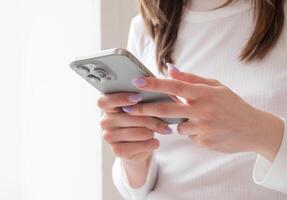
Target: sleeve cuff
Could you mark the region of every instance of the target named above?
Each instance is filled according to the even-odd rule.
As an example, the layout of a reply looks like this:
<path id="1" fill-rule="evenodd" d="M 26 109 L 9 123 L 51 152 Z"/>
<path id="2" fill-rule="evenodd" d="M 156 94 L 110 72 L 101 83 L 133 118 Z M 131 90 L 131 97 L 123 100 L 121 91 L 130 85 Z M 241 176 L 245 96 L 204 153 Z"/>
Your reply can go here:
<path id="1" fill-rule="evenodd" d="M 285 193 L 287 193 L 287 128 L 285 120 L 283 118 L 283 120 L 285 124 L 285 129 L 282 142 L 278 152 L 272 164 L 269 160 L 266 160 L 263 156 L 259 155 L 258 154 L 254 167 L 253 174 L 253 178 L 255 183 L 267 188 Z"/>
<path id="2" fill-rule="evenodd" d="M 128 200 L 144 200 L 148 194 L 153 188 L 156 182 L 157 176 L 158 167 L 155 160 L 154 155 L 150 158 L 150 163 L 148 172 L 145 184 L 141 187 L 135 189 L 130 186 L 125 170 L 122 163 L 122 159 L 118 158 L 116 158 L 114 163 L 113 170 L 113 179 L 114 183 L 123 197 Z"/>

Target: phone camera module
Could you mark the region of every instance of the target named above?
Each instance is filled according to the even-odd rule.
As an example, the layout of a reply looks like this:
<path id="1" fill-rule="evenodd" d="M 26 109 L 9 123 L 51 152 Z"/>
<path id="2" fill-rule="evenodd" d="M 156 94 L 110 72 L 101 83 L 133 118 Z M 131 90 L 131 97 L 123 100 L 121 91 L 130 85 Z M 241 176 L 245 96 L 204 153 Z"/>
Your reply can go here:
<path id="1" fill-rule="evenodd" d="M 77 66 L 76 68 L 78 69 L 76 69 L 79 74 L 83 76 L 87 76 L 90 72 L 89 68 L 88 68 L 84 66 Z"/>
<path id="2" fill-rule="evenodd" d="M 104 71 L 103 69 L 97 68 L 98 69 L 94 69 L 93 74 L 98 77 L 102 79 L 109 77 L 108 76 L 108 72 Z"/>
<path id="3" fill-rule="evenodd" d="M 87 76 L 88 81 L 95 84 L 98 83 L 100 83 L 100 78 L 97 77 L 91 74 Z"/>
<path id="4" fill-rule="evenodd" d="M 92 63 L 88 63 L 84 65 L 86 67 L 90 69 L 91 70 L 96 69 L 94 68 L 100 67 L 96 64 Z"/>

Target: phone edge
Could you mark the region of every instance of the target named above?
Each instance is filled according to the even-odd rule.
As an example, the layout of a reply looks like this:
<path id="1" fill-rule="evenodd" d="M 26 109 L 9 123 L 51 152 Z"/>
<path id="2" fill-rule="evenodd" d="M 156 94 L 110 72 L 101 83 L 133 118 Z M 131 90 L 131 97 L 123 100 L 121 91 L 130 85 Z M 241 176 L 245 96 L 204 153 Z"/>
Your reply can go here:
<path id="1" fill-rule="evenodd" d="M 98 51 L 92 54 L 85 56 L 76 56 L 74 60 L 70 62 L 69 66 L 70 66 L 72 69 L 74 65 L 80 61 L 91 59 L 94 57 L 100 57 L 100 58 L 109 56 L 112 54 L 122 55 L 127 57 L 138 66 L 143 73 L 149 76 L 156 77 L 153 73 L 136 58 L 132 53 L 127 50 L 123 48 L 112 48 L 114 49 L 109 49 Z"/>

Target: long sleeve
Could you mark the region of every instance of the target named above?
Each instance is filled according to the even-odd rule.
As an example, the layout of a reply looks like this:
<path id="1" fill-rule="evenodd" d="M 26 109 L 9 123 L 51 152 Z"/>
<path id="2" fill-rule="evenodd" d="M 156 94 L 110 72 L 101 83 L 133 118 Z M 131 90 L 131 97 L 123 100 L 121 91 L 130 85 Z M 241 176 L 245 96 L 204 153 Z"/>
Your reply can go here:
<path id="1" fill-rule="evenodd" d="M 285 125 L 285 129 L 282 142 L 279 150 L 272 164 L 271 162 L 270 162 L 263 157 L 259 155 L 258 154 L 257 159 L 254 166 L 253 176 L 254 182 L 264 187 L 274 190 L 282 192 L 287 194 L 287 127 L 286 122 L 284 119 Z"/>
<path id="2" fill-rule="evenodd" d="M 116 158 L 113 167 L 113 180 L 115 185 L 120 193 L 124 199 L 129 200 L 141 200 L 145 199 L 148 194 L 153 188 L 156 182 L 157 176 L 158 167 L 156 162 L 154 156 L 151 157 L 147 177 L 144 185 L 140 188 L 135 189 L 130 186 L 125 170 L 122 164 L 122 160 L 120 158 Z M 137 46 L 143 41 L 140 37 L 142 30 L 143 32 L 143 27 L 139 25 L 139 20 L 143 20 L 139 17 L 141 16 L 136 16 L 131 23 L 129 34 L 127 49 L 132 53 L 140 60 L 141 49 Z"/>
<path id="3" fill-rule="evenodd" d="M 115 185 L 120 193 L 124 199 L 129 200 L 144 200 L 148 194 L 153 188 L 155 184 L 157 176 L 157 165 L 154 156 L 152 156 L 149 167 L 147 177 L 145 183 L 142 187 L 135 189 L 131 187 L 130 186 L 125 170 L 123 166 L 122 161 L 120 158 L 116 158 L 113 168 L 113 180 Z"/>
<path id="4" fill-rule="evenodd" d="M 285 125 L 285 128 L 283 138 L 278 152 L 273 162 L 272 163 L 267 160 L 263 157 L 259 155 L 258 155 L 254 166 L 253 175 L 253 179 L 255 183 L 269 189 L 278 191 L 287 194 L 287 118 L 285 115 L 285 118 L 280 118 L 284 121 Z M 285 23 L 283 33 L 283 41 L 286 45 L 287 43 L 287 23 Z M 285 14 L 287 14 L 287 5 L 285 2 Z"/>

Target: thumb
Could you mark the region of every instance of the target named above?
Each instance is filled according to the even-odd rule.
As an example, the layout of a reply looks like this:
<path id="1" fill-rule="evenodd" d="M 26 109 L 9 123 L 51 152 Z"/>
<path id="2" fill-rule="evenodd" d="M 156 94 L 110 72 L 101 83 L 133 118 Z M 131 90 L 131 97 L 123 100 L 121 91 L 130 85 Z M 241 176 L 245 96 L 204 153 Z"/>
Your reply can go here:
<path id="1" fill-rule="evenodd" d="M 179 71 L 177 67 L 173 64 L 169 63 L 167 63 L 168 71 L 169 75 L 174 79 L 180 80 L 186 82 L 194 84 L 203 84 L 213 86 L 217 86 L 221 85 L 219 81 L 212 79 L 210 79 L 195 75 L 196 74 L 187 73 Z"/>

